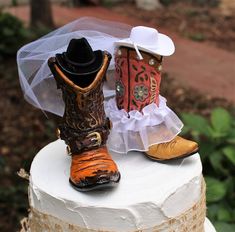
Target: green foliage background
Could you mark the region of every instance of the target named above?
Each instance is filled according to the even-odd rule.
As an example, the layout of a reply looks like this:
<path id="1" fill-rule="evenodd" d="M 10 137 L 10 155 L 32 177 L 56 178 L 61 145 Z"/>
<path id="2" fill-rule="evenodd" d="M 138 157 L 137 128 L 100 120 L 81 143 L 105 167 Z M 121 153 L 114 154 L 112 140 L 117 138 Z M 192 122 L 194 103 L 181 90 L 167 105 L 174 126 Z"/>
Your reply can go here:
<path id="1" fill-rule="evenodd" d="M 8 13 L 4 13 L 0 11 L 0 59 L 3 58 L 9 58 L 9 57 L 14 55 L 15 56 L 18 49 L 24 44 L 25 44 L 30 41 L 34 40 L 51 31 L 51 28 L 47 28 L 42 26 L 37 28 L 34 28 L 26 29 L 22 21 Z"/>
<path id="2" fill-rule="evenodd" d="M 184 133 L 190 133 L 194 140 L 196 140 L 200 145 L 200 153 L 203 165 L 203 174 L 204 174 L 207 186 L 207 198 L 208 216 L 214 224 L 218 232 L 229 232 L 235 231 L 235 117 L 231 115 L 228 111 L 222 108 L 215 108 L 211 114 L 210 119 L 207 119 L 199 115 L 193 114 L 183 114 L 182 117 L 185 124 Z"/>
<path id="3" fill-rule="evenodd" d="M 25 39 L 27 38 L 28 34 L 27 30 L 24 28 L 23 24 L 20 20 L 13 16 L 7 13 L 1 13 L 0 11 L 0 29 L 1 27 L 0 34 L 0 56 L 2 57 L 7 55 L 11 55 L 15 54 L 17 50 Z"/>

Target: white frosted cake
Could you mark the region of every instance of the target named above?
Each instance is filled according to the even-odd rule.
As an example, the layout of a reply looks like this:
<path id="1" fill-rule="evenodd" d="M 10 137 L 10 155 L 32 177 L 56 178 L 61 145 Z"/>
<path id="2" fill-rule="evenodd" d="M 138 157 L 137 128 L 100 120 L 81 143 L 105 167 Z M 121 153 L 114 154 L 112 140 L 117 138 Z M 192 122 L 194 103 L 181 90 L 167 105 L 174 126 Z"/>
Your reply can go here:
<path id="1" fill-rule="evenodd" d="M 208 220 L 205 220 L 205 187 L 202 175 L 202 167 L 200 158 L 198 154 L 187 158 L 165 163 L 154 162 L 148 159 L 140 152 L 131 152 L 126 155 L 112 154 L 113 158 L 116 162 L 122 175 L 122 179 L 117 187 L 111 189 L 82 193 L 75 190 L 69 185 L 69 179 L 70 157 L 66 155 L 66 146 L 63 141 L 58 140 L 43 148 L 35 157 L 31 167 L 30 176 L 29 198 L 31 209 L 29 220 L 30 231 L 35 232 L 64 231 L 62 232 L 93 231 L 130 232 L 139 231 L 156 231 L 165 232 L 180 231 L 214 232 L 215 230 Z"/>

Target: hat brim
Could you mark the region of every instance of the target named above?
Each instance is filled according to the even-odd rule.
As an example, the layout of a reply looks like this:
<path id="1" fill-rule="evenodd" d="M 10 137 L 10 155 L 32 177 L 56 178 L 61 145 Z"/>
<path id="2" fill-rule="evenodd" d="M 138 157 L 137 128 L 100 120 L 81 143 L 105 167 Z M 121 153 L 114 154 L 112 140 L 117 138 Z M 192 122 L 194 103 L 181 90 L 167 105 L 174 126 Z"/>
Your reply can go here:
<path id="1" fill-rule="evenodd" d="M 168 56 L 172 55 L 175 51 L 175 47 L 173 42 L 169 36 L 159 33 L 158 35 L 158 39 L 156 47 L 151 44 L 144 44 L 136 43 L 137 47 L 141 50 L 152 54 L 164 56 Z M 126 38 L 115 42 L 115 46 L 125 46 L 129 47 L 134 48 L 134 46 L 133 42 L 130 38 Z"/>
<path id="2" fill-rule="evenodd" d="M 67 60 L 65 60 L 63 52 L 62 54 L 56 54 L 56 59 L 58 64 L 63 71 L 68 74 L 73 75 L 86 75 L 94 73 L 99 71 L 103 63 L 104 57 L 103 52 L 100 50 L 96 50 L 98 51 L 94 51 L 94 54 L 95 58 L 93 62 L 87 65 L 86 66 L 67 62 Z"/>

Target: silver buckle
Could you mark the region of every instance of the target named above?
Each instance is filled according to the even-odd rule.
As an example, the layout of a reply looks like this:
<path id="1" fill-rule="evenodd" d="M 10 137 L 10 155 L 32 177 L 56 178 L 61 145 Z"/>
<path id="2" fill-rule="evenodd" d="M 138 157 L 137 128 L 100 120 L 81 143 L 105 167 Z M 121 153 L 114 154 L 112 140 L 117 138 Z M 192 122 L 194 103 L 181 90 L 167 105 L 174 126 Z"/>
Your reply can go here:
<path id="1" fill-rule="evenodd" d="M 85 137 L 90 138 L 92 139 L 90 140 L 93 141 L 91 142 L 96 141 L 95 143 L 91 145 L 92 147 L 95 146 L 100 146 L 102 142 L 102 140 L 101 136 L 99 132 L 94 132 L 90 133 Z M 96 136 L 93 138 L 90 137 Z"/>

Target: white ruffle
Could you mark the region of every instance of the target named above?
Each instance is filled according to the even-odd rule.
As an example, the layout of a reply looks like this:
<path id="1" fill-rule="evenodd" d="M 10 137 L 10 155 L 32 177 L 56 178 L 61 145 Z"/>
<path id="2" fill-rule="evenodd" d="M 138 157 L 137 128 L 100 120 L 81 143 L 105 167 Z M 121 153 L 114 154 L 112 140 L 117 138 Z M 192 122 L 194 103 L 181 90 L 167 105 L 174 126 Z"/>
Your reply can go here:
<path id="1" fill-rule="evenodd" d="M 105 103 L 105 111 L 107 116 L 111 121 L 113 126 L 110 132 L 109 138 L 107 142 L 108 148 L 113 151 L 119 153 L 126 153 L 131 150 L 142 151 L 147 151 L 150 145 L 168 142 L 172 140 L 176 135 L 180 133 L 183 126 L 182 121 L 178 117 L 166 104 L 166 99 L 160 95 L 160 102 L 158 107 L 155 103 L 150 104 L 142 109 L 142 113 L 136 110 L 130 111 L 129 115 L 124 109 L 120 110 L 117 107 L 115 99 L 113 98 L 106 102 Z"/>

